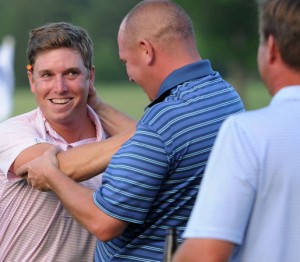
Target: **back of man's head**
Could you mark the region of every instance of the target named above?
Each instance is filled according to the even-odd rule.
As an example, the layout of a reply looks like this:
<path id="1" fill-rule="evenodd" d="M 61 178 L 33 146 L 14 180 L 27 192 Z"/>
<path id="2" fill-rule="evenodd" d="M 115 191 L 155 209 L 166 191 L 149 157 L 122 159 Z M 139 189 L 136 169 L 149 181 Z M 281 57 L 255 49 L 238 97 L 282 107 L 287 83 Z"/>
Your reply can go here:
<path id="1" fill-rule="evenodd" d="M 296 70 L 300 70 L 300 0 L 259 0 L 259 11 L 260 27 L 259 29 L 260 33 L 261 41 L 266 41 L 269 35 L 273 36 L 279 49 L 279 51 L 283 60 L 287 65 Z"/>
<path id="2" fill-rule="evenodd" d="M 143 38 L 155 43 L 166 51 L 171 48 L 172 44 L 176 44 L 176 42 L 182 42 L 193 39 L 195 39 L 193 25 L 191 19 L 187 13 L 177 4 L 169 0 L 144 0 L 135 6 L 127 15 L 124 19 L 123 23 L 125 23 L 125 34 L 129 37 L 128 41 L 135 41 L 139 38 Z"/>
<path id="3" fill-rule="evenodd" d="M 84 64 L 87 69 L 91 69 L 93 64 L 92 60 L 93 58 L 93 45 L 91 40 L 86 30 L 78 26 L 73 25 L 69 23 L 63 22 L 58 22 L 56 23 L 50 23 L 40 27 L 31 30 L 29 34 L 29 38 L 27 50 L 27 54 L 28 60 L 30 65 L 33 66 L 36 60 L 37 55 L 41 52 L 53 49 L 62 48 L 69 48 L 73 49 L 77 51 L 81 54 Z"/>

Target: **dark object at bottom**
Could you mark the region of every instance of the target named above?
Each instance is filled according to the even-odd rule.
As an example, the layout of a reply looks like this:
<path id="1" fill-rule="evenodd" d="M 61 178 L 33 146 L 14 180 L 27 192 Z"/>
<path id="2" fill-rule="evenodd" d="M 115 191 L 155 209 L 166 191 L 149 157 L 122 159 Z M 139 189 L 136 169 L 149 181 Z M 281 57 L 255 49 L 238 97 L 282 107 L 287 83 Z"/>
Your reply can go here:
<path id="1" fill-rule="evenodd" d="M 167 230 L 165 244 L 163 258 L 162 262 L 171 262 L 173 254 L 174 254 L 176 250 L 178 245 L 177 240 L 177 233 L 175 228 L 170 228 L 168 229 Z"/>

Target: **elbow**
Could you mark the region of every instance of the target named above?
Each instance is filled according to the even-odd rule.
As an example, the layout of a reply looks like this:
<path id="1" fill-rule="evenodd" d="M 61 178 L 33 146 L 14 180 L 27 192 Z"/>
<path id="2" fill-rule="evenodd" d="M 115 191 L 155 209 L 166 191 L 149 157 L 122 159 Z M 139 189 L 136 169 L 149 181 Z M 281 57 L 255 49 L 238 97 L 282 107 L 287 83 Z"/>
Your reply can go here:
<path id="1" fill-rule="evenodd" d="M 105 223 L 101 222 L 103 223 L 99 223 L 92 225 L 89 231 L 96 236 L 99 241 L 105 242 L 109 241 L 117 237 L 123 233 L 126 227 L 126 223 L 124 227 L 124 225 L 123 223 L 119 225 L 114 225 L 116 224 L 110 225 L 109 223 Z"/>
<path id="2" fill-rule="evenodd" d="M 95 205 L 94 204 L 94 209 L 90 210 L 90 214 L 89 219 L 85 220 L 85 224 L 88 230 L 94 235 L 101 241 L 106 242 L 111 240 L 117 237 L 122 234 L 127 227 L 129 223 L 118 219 L 108 215 L 105 213 Z"/>
<path id="3" fill-rule="evenodd" d="M 96 234 L 97 239 L 103 242 L 106 242 L 111 240 L 115 238 L 116 236 L 115 237 L 109 234 L 104 235 L 106 234 L 98 234 L 97 236 Z"/>
<path id="4" fill-rule="evenodd" d="M 120 235 L 122 233 L 120 233 L 115 230 L 111 229 L 107 226 L 103 225 L 105 226 L 99 225 L 101 226 L 94 225 L 96 226 L 91 227 L 90 232 L 97 237 L 97 239 L 103 242 L 106 242 L 111 240 Z"/>
<path id="5" fill-rule="evenodd" d="M 103 228 L 93 228 L 91 231 L 91 233 L 97 237 L 100 241 L 105 242 L 109 241 L 120 235 L 121 234 L 117 234 L 111 230 Z"/>

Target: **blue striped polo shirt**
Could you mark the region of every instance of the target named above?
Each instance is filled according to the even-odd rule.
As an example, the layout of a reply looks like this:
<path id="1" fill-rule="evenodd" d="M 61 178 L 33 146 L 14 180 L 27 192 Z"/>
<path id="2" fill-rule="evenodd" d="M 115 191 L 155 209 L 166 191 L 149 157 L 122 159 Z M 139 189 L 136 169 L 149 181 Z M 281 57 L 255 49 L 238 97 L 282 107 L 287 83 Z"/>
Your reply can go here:
<path id="1" fill-rule="evenodd" d="M 138 124 L 136 131 L 132 138 L 122 146 L 112 159 L 103 177 L 103 184 L 94 195 L 94 202 L 99 208 L 112 217 L 129 222 L 129 225 L 122 235 L 107 242 L 98 241 L 95 253 L 95 261 L 142 261 L 151 262 L 162 261 L 166 230 L 172 226 L 178 230 L 179 242 L 183 242 L 181 236 L 185 228 L 197 195 L 200 183 L 210 152 L 218 131 L 222 122 L 230 115 L 244 111 L 244 106 L 239 96 L 232 86 L 222 79 L 218 72 L 213 71 L 208 60 L 203 60 L 176 70 L 168 76 L 162 84 L 157 97 L 148 107 Z"/>

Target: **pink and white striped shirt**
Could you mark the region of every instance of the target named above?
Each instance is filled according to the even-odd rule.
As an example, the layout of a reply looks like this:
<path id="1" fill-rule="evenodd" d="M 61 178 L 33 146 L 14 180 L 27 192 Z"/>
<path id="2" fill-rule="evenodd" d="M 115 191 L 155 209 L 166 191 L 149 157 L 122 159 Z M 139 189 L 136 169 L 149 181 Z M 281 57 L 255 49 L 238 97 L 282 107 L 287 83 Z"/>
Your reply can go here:
<path id="1" fill-rule="evenodd" d="M 92 139 L 87 139 L 69 144 L 58 134 L 53 130 L 42 114 L 39 108 L 25 114 L 10 119 L 0 124 L 0 261 L 16 261 L 20 262 L 39 261 L 56 261 L 60 262 L 77 261 L 93 261 L 96 238 L 74 220 L 68 212 L 62 205 L 54 193 L 50 192 L 41 192 L 27 185 L 26 181 L 15 175 L 9 172 L 9 168 L 19 154 L 25 149 L 38 143 L 48 143 L 60 146 L 63 150 L 96 141 L 103 140 L 105 136 L 100 122 L 97 116 L 92 109 L 88 107 L 89 116 L 95 124 L 97 133 L 97 137 Z M 95 190 L 101 185 L 101 174 L 80 184 Z"/>

